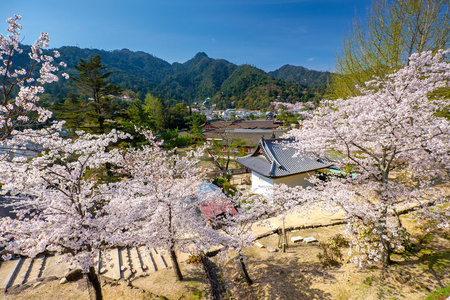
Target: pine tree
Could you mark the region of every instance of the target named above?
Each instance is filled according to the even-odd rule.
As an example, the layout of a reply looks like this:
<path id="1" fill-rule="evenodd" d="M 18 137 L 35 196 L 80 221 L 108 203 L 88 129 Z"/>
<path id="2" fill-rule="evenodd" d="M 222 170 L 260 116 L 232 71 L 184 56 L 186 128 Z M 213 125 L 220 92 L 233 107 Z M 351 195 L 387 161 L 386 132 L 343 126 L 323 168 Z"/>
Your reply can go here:
<path id="1" fill-rule="evenodd" d="M 96 55 L 88 61 L 81 59 L 78 65 L 74 67 L 80 72 L 78 77 L 72 77 L 73 84 L 77 89 L 86 99 L 85 103 L 83 104 L 85 108 L 87 126 L 91 128 L 90 131 L 102 133 L 106 132 L 109 126 L 107 124 L 109 120 L 114 121 L 115 115 L 121 108 L 121 106 L 113 102 L 113 96 L 120 95 L 122 91 L 120 88 L 110 83 L 108 79 L 112 72 L 105 72 L 106 68 L 102 63 L 100 55 Z"/>
<path id="2" fill-rule="evenodd" d="M 69 92 L 64 102 L 60 105 L 54 106 L 50 109 L 54 112 L 59 120 L 65 120 L 66 122 L 64 126 L 69 131 L 69 135 L 74 135 L 76 130 L 83 129 L 86 119 L 86 109 L 83 104 L 83 100 L 79 98 L 73 93 Z"/>

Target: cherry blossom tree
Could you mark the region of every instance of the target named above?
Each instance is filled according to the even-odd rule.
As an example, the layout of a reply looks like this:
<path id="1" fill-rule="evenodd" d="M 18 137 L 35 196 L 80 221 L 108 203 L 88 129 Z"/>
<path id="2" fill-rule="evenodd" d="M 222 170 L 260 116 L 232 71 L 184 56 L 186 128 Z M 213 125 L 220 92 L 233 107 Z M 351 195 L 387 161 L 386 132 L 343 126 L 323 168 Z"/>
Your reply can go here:
<path id="1" fill-rule="evenodd" d="M 448 119 L 438 116 L 438 112 L 450 104 L 449 99 L 431 96 L 433 92 L 448 86 L 450 75 L 450 64 L 446 58 L 450 50 L 435 53 L 427 52 L 412 55 L 407 66 L 394 72 L 382 79 L 378 78 L 366 83 L 367 88 L 360 87 L 361 96 L 333 101 L 324 100 L 312 118 L 302 121 L 301 128 L 288 133 L 298 141 L 296 147 L 303 152 L 314 152 L 328 157 L 341 167 L 342 174 L 335 176 L 330 175 L 327 181 L 312 179 L 316 187 L 307 189 L 301 197 L 327 209 L 343 209 L 350 221 L 349 233 L 353 234 L 354 261 L 361 263 L 365 261 L 382 261 L 386 266 L 390 261 L 390 256 L 393 251 L 402 249 L 408 236 L 397 213 L 401 210 L 415 206 L 423 208 L 433 206 L 435 210 L 428 210 L 428 216 L 444 218 L 438 223 L 445 228 L 449 226 L 449 211 L 435 206 L 446 199 L 431 183 L 437 178 L 448 178 L 450 165 L 450 124 Z"/>
<path id="2" fill-rule="evenodd" d="M 57 123 L 50 128 L 38 131 L 24 130 L 27 141 L 40 146 L 42 153 L 30 160 L 17 156 L 10 160 L 4 160 L 0 165 L 1 180 L 3 184 L 2 193 L 9 193 L 19 199 L 11 203 L 16 218 L 0 218 L 0 244 L 8 254 L 3 257 L 9 258 L 11 253 L 32 257 L 45 253 L 69 254 L 65 258 L 75 266 L 79 266 L 92 282 L 97 295 L 97 299 L 101 299 L 101 288 L 94 266 L 99 250 L 105 247 L 106 232 L 111 240 L 110 232 L 118 232 L 111 228 L 115 225 L 104 212 L 105 202 L 101 192 L 105 191 L 90 175 L 89 170 L 95 170 L 107 162 L 114 163 L 119 154 L 117 149 L 105 151 L 108 145 L 126 136 L 113 131 L 103 135 L 80 134 L 77 139 L 62 139 L 57 132 L 61 129 L 63 123 Z M 9 145 L 18 146 L 23 144 L 23 136 L 15 136 L 10 140 L 5 140 Z M 121 238 L 116 236 L 117 241 Z"/>
<path id="3" fill-rule="evenodd" d="M 275 186 L 272 192 L 265 195 L 253 194 L 249 189 L 245 190 L 239 189 L 233 196 L 222 200 L 227 202 L 220 207 L 229 207 L 235 209 L 237 213 L 233 213 L 231 209 L 222 215 L 211 220 L 211 225 L 219 230 L 216 234 L 221 235 L 218 239 L 222 246 L 221 252 L 226 254 L 228 249 L 234 251 L 237 255 L 236 260 L 240 270 L 247 284 L 252 284 L 253 282 L 248 274 L 245 262 L 245 248 L 254 245 L 257 238 L 252 229 L 257 221 L 261 225 L 268 225 L 267 218 L 275 215 L 282 219 L 290 212 L 298 207 L 300 196 L 302 189 L 298 188 L 290 188 L 285 185 Z M 215 200 L 217 204 L 217 197 Z"/>
<path id="4" fill-rule="evenodd" d="M 251 228 L 254 222 L 266 212 L 265 205 L 261 205 L 263 197 L 259 195 L 248 195 L 248 190 L 244 193 L 238 191 L 231 197 L 209 197 L 203 201 L 202 205 L 214 205 L 227 208 L 223 213 L 209 220 L 211 226 L 217 229 L 217 235 L 220 235 L 221 247 L 221 253 L 228 257 L 228 250 L 231 249 L 238 255 L 236 259 L 240 270 L 245 280 L 249 284 L 254 283 L 249 276 L 247 270 L 244 260 L 245 256 L 243 250 L 244 247 L 252 246 L 257 237 L 252 233 Z"/>
<path id="5" fill-rule="evenodd" d="M 316 104 L 312 102 L 295 102 L 297 103 L 280 102 L 276 101 L 271 103 L 277 111 L 277 119 L 283 122 L 285 126 L 290 126 L 290 124 L 296 124 L 303 119 L 311 117 L 313 111 L 316 106 Z"/>
<path id="6" fill-rule="evenodd" d="M 298 102 L 294 103 L 282 102 L 271 102 L 272 105 L 280 112 L 281 109 L 285 108 L 292 112 L 295 111 L 302 111 L 309 110 L 315 108 L 316 105 L 312 102 Z"/>
<path id="7" fill-rule="evenodd" d="M 128 179 L 108 186 L 109 190 L 114 192 L 108 194 L 109 218 L 124 222 L 121 231 L 124 238 L 124 246 L 139 245 L 162 248 L 169 253 L 175 274 L 178 280 L 183 280 L 177 257 L 176 250 L 188 253 L 195 252 L 207 251 L 211 245 L 218 244 L 215 230 L 206 223 L 200 213 L 198 200 L 199 186 L 205 179 L 205 170 L 198 166 L 199 158 L 204 155 L 204 149 L 200 148 L 195 151 L 190 151 L 182 155 L 177 155 L 172 151 L 165 151 L 155 143 L 152 133 L 148 131 L 143 132 L 150 144 L 138 149 L 131 149 L 123 154 L 121 160 L 117 164 Z"/>
<path id="8" fill-rule="evenodd" d="M 19 37 L 22 27 L 18 22 L 22 17 L 16 14 L 14 17 L 7 19 L 8 24 L 7 31 L 10 33 L 6 36 L 0 34 L 0 142 L 12 134 L 13 130 L 28 128 L 35 123 L 44 123 L 52 114 L 50 111 L 39 106 L 39 94 L 44 92 L 43 84 L 58 81 L 58 77 L 54 73 L 58 71 L 59 66 L 66 67 L 65 63 L 61 62 L 58 67 L 54 65 L 55 59 L 59 57 L 58 51 L 53 51 L 53 56 L 44 54 L 43 49 L 48 47 L 49 37 L 47 33 L 41 33 L 40 36 L 31 47 L 31 52 L 24 56 Z M 64 72 L 63 76 L 68 79 L 68 75 Z M 37 78 L 32 77 L 37 73 L 39 74 Z"/>

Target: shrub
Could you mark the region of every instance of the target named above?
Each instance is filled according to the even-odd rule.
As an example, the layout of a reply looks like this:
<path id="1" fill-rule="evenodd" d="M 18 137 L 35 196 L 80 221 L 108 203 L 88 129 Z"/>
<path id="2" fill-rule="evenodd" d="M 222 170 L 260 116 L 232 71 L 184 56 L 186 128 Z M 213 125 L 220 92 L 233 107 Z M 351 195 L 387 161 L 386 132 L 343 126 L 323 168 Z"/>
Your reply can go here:
<path id="1" fill-rule="evenodd" d="M 225 179 L 229 182 L 231 180 L 232 176 L 233 175 L 228 173 L 226 174 L 225 175 Z"/>
<path id="2" fill-rule="evenodd" d="M 228 196 L 232 196 L 236 193 L 237 189 L 237 188 L 225 179 L 220 177 L 217 177 L 213 179 L 212 183 L 222 188 L 224 193 Z"/>
<path id="3" fill-rule="evenodd" d="M 195 255 L 191 254 L 186 261 L 186 263 L 191 264 L 200 264 L 201 262 L 201 256 L 199 255 Z"/>
<path id="4" fill-rule="evenodd" d="M 336 266 L 341 264 L 343 260 L 343 256 L 341 252 L 341 248 L 348 247 L 348 243 L 345 239 L 342 234 L 338 234 L 318 244 L 323 251 L 323 253 L 319 253 L 317 256 L 321 263 L 325 266 Z"/>
<path id="5" fill-rule="evenodd" d="M 214 184 L 220 187 L 222 187 L 225 182 L 227 182 L 226 179 L 225 179 L 221 177 L 215 177 L 212 182 Z"/>

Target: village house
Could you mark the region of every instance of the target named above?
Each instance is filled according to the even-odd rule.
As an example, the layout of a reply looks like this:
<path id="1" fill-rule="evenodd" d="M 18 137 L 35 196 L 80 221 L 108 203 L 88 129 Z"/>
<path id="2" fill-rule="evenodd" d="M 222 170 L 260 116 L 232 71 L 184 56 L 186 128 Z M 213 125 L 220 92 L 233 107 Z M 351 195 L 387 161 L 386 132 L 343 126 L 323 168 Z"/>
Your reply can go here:
<path id="1" fill-rule="evenodd" d="M 284 131 L 280 126 L 281 124 L 272 121 L 260 120 L 248 120 L 241 119 L 233 121 L 211 120 L 206 122 L 202 134 L 206 141 L 221 141 L 226 145 L 231 144 L 232 139 L 238 139 L 244 141 L 245 145 L 239 146 L 247 153 L 252 153 L 261 138 L 277 138 L 283 135 Z M 226 147 L 222 151 L 227 152 Z"/>
<path id="2" fill-rule="evenodd" d="M 217 217 L 228 214 L 238 214 L 237 210 L 233 207 L 227 196 L 223 193 L 219 187 L 212 183 L 206 181 L 201 183 L 198 189 L 197 196 L 197 200 L 201 202 L 199 209 L 205 221 L 209 221 Z M 207 199 L 210 197 L 210 193 L 216 193 L 214 199 Z"/>
<path id="3" fill-rule="evenodd" d="M 232 121 L 226 121 L 219 119 L 212 119 L 214 120 L 209 120 L 205 123 L 204 127 L 204 131 L 217 130 L 245 129 L 259 129 L 274 130 L 278 129 L 282 126 L 282 122 L 278 122 L 271 120 L 251 120 L 239 119 Z"/>

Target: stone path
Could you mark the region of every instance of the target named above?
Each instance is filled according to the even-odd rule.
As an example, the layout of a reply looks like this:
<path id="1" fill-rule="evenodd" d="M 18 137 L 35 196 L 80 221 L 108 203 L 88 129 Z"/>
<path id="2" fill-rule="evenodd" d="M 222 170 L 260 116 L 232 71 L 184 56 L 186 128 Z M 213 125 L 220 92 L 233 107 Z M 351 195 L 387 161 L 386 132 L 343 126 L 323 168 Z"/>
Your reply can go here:
<path id="1" fill-rule="evenodd" d="M 170 260 L 167 254 L 164 255 L 156 249 L 144 247 L 133 247 L 124 249 L 110 249 L 101 253 L 96 270 L 103 276 L 113 279 L 130 279 L 152 273 L 162 269 L 168 268 Z M 57 279 L 64 277 L 70 270 L 69 263 L 59 262 L 61 256 L 43 256 L 36 258 L 23 258 L 2 262 L 0 265 L 0 291 L 4 291 L 10 288 L 25 284 L 31 285 L 49 278 Z"/>
<path id="2" fill-rule="evenodd" d="M 331 212 L 322 211 L 318 209 L 308 210 L 307 216 L 303 215 L 306 213 L 299 213 L 295 212 L 287 215 L 284 221 L 284 225 L 286 230 L 290 231 L 294 229 L 310 228 L 336 225 L 345 223 L 345 214 L 341 211 L 335 213 Z M 279 217 L 272 217 L 265 220 L 259 221 L 252 225 L 252 232 L 259 238 L 261 238 L 275 233 L 277 229 L 281 229 L 283 226 L 283 220 Z"/>

